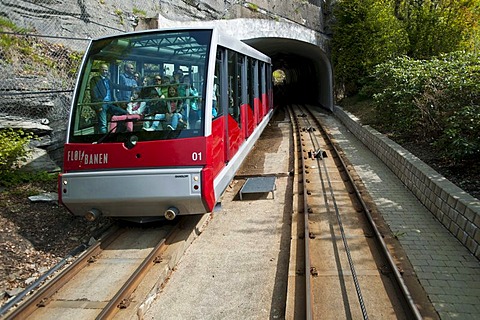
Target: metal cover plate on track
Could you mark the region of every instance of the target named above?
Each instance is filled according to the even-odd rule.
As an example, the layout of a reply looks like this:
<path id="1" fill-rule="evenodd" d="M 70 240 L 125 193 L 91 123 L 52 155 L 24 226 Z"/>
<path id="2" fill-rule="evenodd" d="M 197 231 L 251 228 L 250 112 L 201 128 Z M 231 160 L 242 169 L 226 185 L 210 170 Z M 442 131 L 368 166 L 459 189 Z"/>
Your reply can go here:
<path id="1" fill-rule="evenodd" d="M 240 191 L 240 200 L 243 200 L 243 194 L 259 193 L 263 193 L 272 192 L 272 196 L 274 200 L 274 193 L 275 187 L 276 177 L 272 176 L 273 177 L 260 177 L 248 178 L 245 183 L 242 187 Z"/>

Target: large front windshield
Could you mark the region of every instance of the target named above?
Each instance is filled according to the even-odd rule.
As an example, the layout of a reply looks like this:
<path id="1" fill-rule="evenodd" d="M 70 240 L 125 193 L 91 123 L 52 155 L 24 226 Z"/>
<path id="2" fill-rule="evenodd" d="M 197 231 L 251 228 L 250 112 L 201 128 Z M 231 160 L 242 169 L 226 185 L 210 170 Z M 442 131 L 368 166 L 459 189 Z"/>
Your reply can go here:
<path id="1" fill-rule="evenodd" d="M 203 111 L 206 70 L 211 34 L 211 30 L 184 30 L 186 31 L 151 32 L 115 37 L 94 41 L 91 46 L 82 69 L 77 88 L 72 111 L 69 142 L 107 142 L 124 141 L 126 135 L 136 134 L 141 140 L 166 139 L 197 136 L 203 134 Z"/>

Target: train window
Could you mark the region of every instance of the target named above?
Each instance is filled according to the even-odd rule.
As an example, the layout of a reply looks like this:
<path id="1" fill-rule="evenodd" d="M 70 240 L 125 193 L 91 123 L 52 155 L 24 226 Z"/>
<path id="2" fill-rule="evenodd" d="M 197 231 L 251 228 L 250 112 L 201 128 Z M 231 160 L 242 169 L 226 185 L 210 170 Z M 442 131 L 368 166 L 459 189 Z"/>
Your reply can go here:
<path id="1" fill-rule="evenodd" d="M 254 99 L 256 96 L 255 92 L 256 76 L 256 71 L 257 61 L 251 58 L 248 58 L 248 68 L 247 72 L 248 76 L 248 87 L 247 92 L 248 96 L 247 100 L 252 111 L 254 110 Z"/>
<path id="2" fill-rule="evenodd" d="M 110 37 L 93 41 L 84 59 L 76 89 L 72 111 L 69 138 L 70 142 L 108 142 L 125 141 L 125 135 L 134 133 L 142 140 L 168 139 L 203 135 L 204 103 L 206 70 L 211 34 L 211 30 L 183 30 L 177 31 L 148 32 Z"/>
<path id="3" fill-rule="evenodd" d="M 273 85 L 273 74 L 272 67 L 269 63 L 267 66 L 266 64 L 266 75 L 267 79 L 266 84 L 266 88 L 268 96 L 268 108 L 271 109 L 273 108 L 273 103 L 272 105 L 273 99 L 273 95 L 272 97 L 273 91 L 272 89 Z"/>
<path id="4" fill-rule="evenodd" d="M 214 118 L 223 115 L 222 100 L 222 91 L 220 85 L 222 82 L 222 61 L 223 49 L 220 48 L 217 52 L 216 62 L 215 67 L 215 71 L 213 87 L 212 108 L 212 114 Z"/>
<path id="5" fill-rule="evenodd" d="M 241 82 L 239 90 L 240 101 L 240 105 L 243 105 L 248 104 L 248 79 L 247 68 L 248 70 L 247 61 L 247 57 L 243 55 L 240 55 L 241 58 L 238 65 L 240 74 L 241 74 Z"/>
<path id="6" fill-rule="evenodd" d="M 241 58 L 239 58 L 239 54 L 231 50 L 227 50 L 228 54 L 228 111 L 231 116 L 236 120 L 240 127 L 240 115 L 241 93 Z"/>
<path id="7" fill-rule="evenodd" d="M 257 84 L 258 96 L 261 101 L 263 97 L 262 94 L 262 70 L 263 62 L 259 62 L 258 65 L 257 72 L 258 82 Z"/>
<path id="8" fill-rule="evenodd" d="M 264 62 L 260 62 L 259 67 L 259 91 L 262 107 L 262 113 L 265 114 L 268 110 L 265 109 L 266 103 L 268 101 L 265 101 L 267 92 L 266 87 L 266 83 L 267 79 L 266 74 L 266 65 Z"/>

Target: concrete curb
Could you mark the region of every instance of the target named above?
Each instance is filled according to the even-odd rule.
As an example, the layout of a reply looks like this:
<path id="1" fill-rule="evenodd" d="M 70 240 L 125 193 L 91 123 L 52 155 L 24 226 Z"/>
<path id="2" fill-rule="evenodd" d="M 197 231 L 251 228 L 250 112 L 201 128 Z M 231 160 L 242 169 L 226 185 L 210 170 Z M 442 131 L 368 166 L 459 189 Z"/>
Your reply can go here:
<path id="1" fill-rule="evenodd" d="M 368 126 L 363 126 L 358 118 L 335 105 L 334 110 L 335 116 L 371 151 L 385 163 L 403 183 L 436 218 L 478 259 L 480 259 L 480 201 L 455 185 L 408 151 L 382 134 Z"/>

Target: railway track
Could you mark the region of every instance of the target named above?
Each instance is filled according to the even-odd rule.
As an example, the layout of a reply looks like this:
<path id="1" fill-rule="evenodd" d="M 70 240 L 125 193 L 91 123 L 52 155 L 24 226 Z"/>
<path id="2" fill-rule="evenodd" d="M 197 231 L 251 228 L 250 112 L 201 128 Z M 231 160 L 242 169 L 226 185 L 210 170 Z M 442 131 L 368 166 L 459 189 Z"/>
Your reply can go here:
<path id="1" fill-rule="evenodd" d="M 287 304 L 287 319 L 421 319 L 420 315 L 380 234 L 346 166 L 318 120 L 321 116 L 302 106 L 292 106 L 289 111 L 293 126 L 295 146 L 295 167 L 294 214 L 292 228 L 291 259 Z"/>
<path id="2" fill-rule="evenodd" d="M 154 278 L 165 272 L 158 269 L 163 267 L 168 272 L 176 262 L 166 261 L 172 259 L 167 252 L 172 244 L 177 245 L 191 238 L 190 234 L 197 231 L 198 224 L 205 222 L 203 215 L 178 219 L 175 224 L 164 224 L 160 227 L 144 227 L 138 228 L 124 227 L 114 228 L 107 233 L 57 276 L 52 279 L 13 311 L 6 315 L 6 319 L 69 319 L 73 318 L 90 319 L 111 319 L 116 317 L 120 318 L 137 313 L 142 309 L 141 303 L 148 300 L 147 296 L 151 293 L 152 287 L 161 286 L 169 274 L 157 282 Z M 148 280 L 143 293 L 135 292 L 146 276 Z M 150 271 L 155 276 L 148 277 Z"/>
<path id="3" fill-rule="evenodd" d="M 291 253 L 286 314 L 285 319 L 421 319 L 413 303 L 398 271 L 370 217 L 369 212 L 336 149 L 316 119 L 321 118 L 321 114 L 310 114 L 307 109 L 299 107 L 290 111 L 295 137 L 295 158 L 294 181 L 294 197 L 291 239 Z M 131 234 L 130 241 L 122 242 L 102 240 L 99 246 L 104 253 L 89 253 L 83 267 L 64 285 L 29 300 L 29 312 L 9 314 L 9 319 L 96 318 L 132 318 L 132 314 L 146 311 L 163 281 L 154 279 L 159 275 L 159 260 L 170 255 L 182 256 L 182 252 L 152 255 L 158 258 L 147 262 L 152 268 L 141 285 L 137 285 L 139 280 L 128 280 L 149 253 L 161 242 L 159 235 L 144 230 Z M 207 277 L 213 283 L 210 287 L 202 277 L 200 293 L 208 296 L 194 299 L 206 302 L 213 300 L 207 295 L 217 291 L 221 272 L 215 268 L 217 277 Z M 226 220 L 219 235 L 222 239 L 239 232 L 233 232 L 227 215 L 214 221 Z M 113 269 L 113 265 L 119 265 L 136 260 L 128 272 Z M 258 234 L 250 231 L 241 239 L 253 244 Z M 195 230 L 200 223 L 185 222 L 182 230 Z M 195 301 L 188 301 L 186 309 L 207 309 L 203 306 L 195 306 Z M 213 252 L 221 241 L 211 241 L 212 247 L 207 249 L 209 253 Z M 240 209 L 246 205 L 238 200 L 230 207 Z M 221 269 L 231 270 L 238 266 L 228 268 L 222 264 L 228 259 L 221 257 Z M 233 284 L 227 286 L 228 290 L 243 291 Z M 186 301 L 188 297 L 168 300 L 175 303 Z M 196 280 L 182 278 L 190 287 Z M 124 295 L 119 293 L 122 287 L 129 288 Z M 285 202 L 279 201 L 279 211 L 285 206 Z M 101 265 L 108 266 L 101 272 L 96 270 Z M 278 290 L 274 296 L 282 295 L 285 290 Z M 274 280 L 278 280 L 285 275 L 280 272 Z M 237 215 L 233 215 L 236 224 L 240 223 Z M 173 245 L 182 241 L 165 241 Z M 251 222 L 249 213 L 243 217 Z M 196 274 L 190 268 L 187 274 Z M 180 307 L 167 306 L 173 310 Z M 26 306 L 19 306 L 17 312 Z M 223 278 L 229 279 L 228 272 Z M 290 232 L 285 238 L 290 240 Z M 165 237 L 168 231 L 162 230 Z"/>

